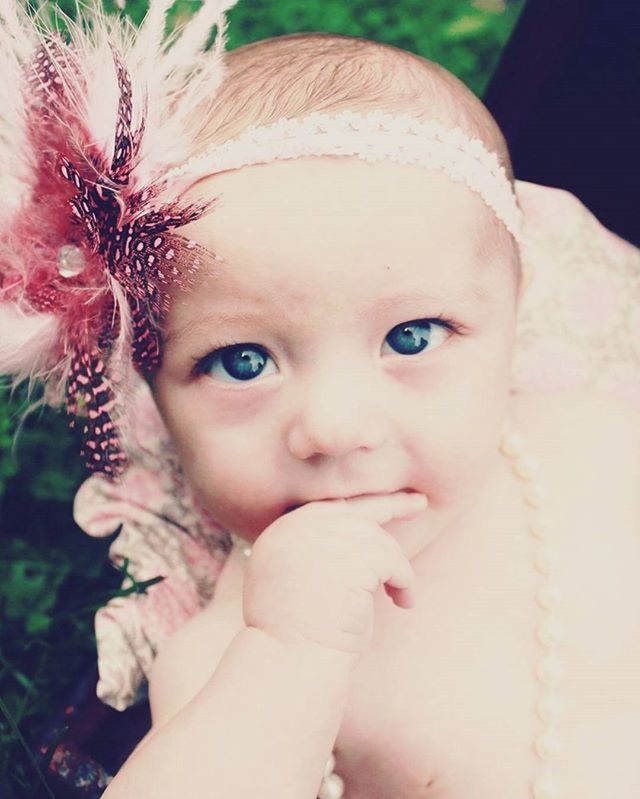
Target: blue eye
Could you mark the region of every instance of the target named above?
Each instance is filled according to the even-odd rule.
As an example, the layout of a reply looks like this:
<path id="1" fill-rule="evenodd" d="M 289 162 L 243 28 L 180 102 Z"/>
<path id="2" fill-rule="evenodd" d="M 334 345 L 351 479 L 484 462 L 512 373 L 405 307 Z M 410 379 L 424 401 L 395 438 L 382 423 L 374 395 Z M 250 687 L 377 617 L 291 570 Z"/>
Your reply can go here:
<path id="1" fill-rule="evenodd" d="M 243 343 L 226 346 L 212 352 L 196 364 L 196 372 L 211 375 L 216 366 L 221 365 L 227 374 L 235 380 L 248 381 L 263 373 L 266 361 L 271 359 L 261 346 L 249 343 Z M 232 380 L 222 382 L 234 382 Z"/>
<path id="2" fill-rule="evenodd" d="M 274 362 L 262 346 L 251 343 L 238 343 L 226 345 L 212 351 L 202 358 L 196 360 L 194 373 L 215 377 L 223 382 L 247 382 L 264 373 L 266 365 L 270 362 L 274 366 Z M 438 342 L 439 337 L 462 332 L 462 327 L 450 320 L 442 317 L 436 319 L 418 320 L 403 323 L 396 326 L 387 334 L 386 340 L 395 351 L 402 355 L 415 355 L 421 353 L 429 344 L 429 349 L 433 349 L 443 342 Z M 229 379 L 222 379 L 220 374 L 225 374 Z"/>
<path id="3" fill-rule="evenodd" d="M 421 320 L 398 325 L 391 330 L 387 336 L 387 339 L 392 347 L 401 354 L 410 355 L 420 354 L 429 343 L 431 345 L 430 349 L 434 349 L 437 345 L 433 344 L 433 338 L 437 341 L 438 335 L 434 335 L 434 321 L 428 320 Z M 444 325 L 438 325 L 438 329 L 435 330 L 436 334 L 444 332 Z"/>

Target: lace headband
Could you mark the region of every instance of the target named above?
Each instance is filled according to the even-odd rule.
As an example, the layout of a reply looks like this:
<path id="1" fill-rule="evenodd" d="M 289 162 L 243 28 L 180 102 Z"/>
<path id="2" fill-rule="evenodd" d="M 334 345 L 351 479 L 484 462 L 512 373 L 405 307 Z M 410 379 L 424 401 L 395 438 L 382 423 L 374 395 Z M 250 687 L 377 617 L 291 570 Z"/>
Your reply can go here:
<path id="1" fill-rule="evenodd" d="M 370 162 L 389 160 L 399 163 L 419 165 L 428 170 L 444 172 L 452 181 L 461 182 L 480 195 L 516 239 L 520 240 L 522 229 L 522 214 L 505 170 L 495 152 L 488 151 L 479 139 L 470 137 L 459 127 L 446 127 L 435 121 L 422 121 L 408 114 L 389 114 L 379 109 L 365 114 L 349 111 L 332 114 L 314 112 L 302 118 L 282 118 L 267 126 L 251 126 L 235 139 L 213 146 L 167 173 L 168 180 L 195 179 L 245 166 L 308 156 L 355 156 Z"/>

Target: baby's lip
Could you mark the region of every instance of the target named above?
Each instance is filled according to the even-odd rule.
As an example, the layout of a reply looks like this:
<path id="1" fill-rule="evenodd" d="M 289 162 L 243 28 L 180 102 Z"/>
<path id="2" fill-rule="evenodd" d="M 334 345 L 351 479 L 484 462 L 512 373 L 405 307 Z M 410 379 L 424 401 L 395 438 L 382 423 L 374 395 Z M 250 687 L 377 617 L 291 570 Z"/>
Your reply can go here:
<path id="1" fill-rule="evenodd" d="M 310 502 L 319 501 L 323 501 L 341 498 L 354 498 L 374 496 L 380 496 L 388 494 L 392 494 L 401 492 L 410 493 L 418 493 L 416 489 L 407 487 L 398 489 L 386 491 L 368 492 L 365 493 L 351 494 L 329 497 L 321 497 L 313 499 L 304 500 L 287 506 L 283 513 L 285 514 L 294 510 Z"/>

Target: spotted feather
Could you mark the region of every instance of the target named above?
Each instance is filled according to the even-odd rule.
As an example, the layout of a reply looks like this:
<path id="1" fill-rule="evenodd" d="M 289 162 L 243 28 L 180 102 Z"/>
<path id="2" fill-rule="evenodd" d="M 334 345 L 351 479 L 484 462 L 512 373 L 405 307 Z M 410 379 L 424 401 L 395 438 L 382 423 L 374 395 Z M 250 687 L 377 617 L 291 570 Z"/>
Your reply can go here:
<path id="1" fill-rule="evenodd" d="M 103 39 L 108 46 L 116 82 L 115 132 L 104 137 L 104 120 L 111 116 L 94 103 L 92 116 L 86 103 L 95 74 L 86 68 L 87 49 L 79 28 L 69 44 L 55 31 L 40 37 L 31 54 L 21 65 L 28 151 L 38 155 L 30 166 L 34 177 L 32 205 L 22 217 L 20 236 L 37 246 L 38 257 L 28 271 L 12 270 L 10 257 L 0 265 L 7 272 L 6 281 L 19 286 L 19 293 L 35 311 L 59 316 L 59 339 L 51 356 L 57 358 L 57 378 L 66 379 L 65 404 L 68 415 L 82 418 L 82 456 L 88 469 L 115 479 L 125 470 L 124 438 L 116 423 L 127 416 L 123 401 L 130 387 L 127 375 L 115 361 L 114 342 L 122 340 L 122 314 L 128 314 L 125 325 L 130 332 L 131 359 L 136 369 L 148 379 L 161 365 L 162 322 L 169 309 L 173 288 L 190 288 L 203 262 L 213 255 L 176 231 L 213 209 L 216 200 L 186 204 L 176 199 L 163 171 L 149 167 L 149 150 L 145 148 L 144 178 L 135 175 L 147 122 L 149 85 L 141 81 L 142 105 L 134 106 L 133 85 L 124 57 L 123 40 Z M 73 274 L 60 268 L 67 247 L 81 249 L 74 263 L 82 265 Z M 102 126 L 98 136 L 93 126 L 98 120 Z M 122 289 L 115 303 L 115 283 Z"/>
<path id="2" fill-rule="evenodd" d="M 127 460 L 121 446 L 118 434 L 110 414 L 114 399 L 111 383 L 105 373 L 105 365 L 100 351 L 95 347 L 89 351 L 79 349 L 74 354 L 68 376 L 66 405 L 68 414 L 72 417 L 68 425 L 74 430 L 76 423 L 75 416 L 82 416 L 86 419 L 82 429 L 82 442 L 80 455 L 89 471 L 102 473 L 114 478 L 122 474 L 126 467 Z"/>
<path id="3" fill-rule="evenodd" d="M 134 327 L 135 335 L 132 345 L 132 358 L 137 369 L 148 379 L 157 371 L 161 364 L 161 358 L 160 337 L 158 332 L 151 324 L 148 317 L 137 307 L 132 312 L 132 322 Z"/>
<path id="4" fill-rule="evenodd" d="M 134 139 L 131 131 L 132 113 L 132 97 L 130 76 L 116 49 L 110 43 L 110 48 L 116 69 L 119 92 L 119 96 L 113 157 L 109 172 L 109 176 L 113 181 L 122 185 L 128 185 L 132 166 L 132 159 L 136 156 L 142 137 L 142 129 Z"/>
<path id="5" fill-rule="evenodd" d="M 64 43 L 59 35 L 55 34 L 50 36 L 41 44 L 37 47 L 33 56 L 26 69 L 26 79 L 31 89 L 31 98 L 41 104 L 41 114 L 50 117 L 56 106 L 60 105 L 64 98 L 63 83 L 59 70 L 58 63 L 62 55 Z"/>

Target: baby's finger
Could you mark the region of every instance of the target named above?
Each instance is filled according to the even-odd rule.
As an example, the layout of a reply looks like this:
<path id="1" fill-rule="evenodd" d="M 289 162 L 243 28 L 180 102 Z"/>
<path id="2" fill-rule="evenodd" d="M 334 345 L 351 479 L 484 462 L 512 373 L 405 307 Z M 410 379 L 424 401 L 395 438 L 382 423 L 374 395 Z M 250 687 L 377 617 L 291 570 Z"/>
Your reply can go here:
<path id="1" fill-rule="evenodd" d="M 415 606 L 415 596 L 416 576 L 410 561 L 405 557 L 399 544 L 392 536 L 386 535 L 380 541 L 384 545 L 381 550 L 382 560 L 378 565 L 377 572 L 386 592 L 398 607 L 410 608 Z M 382 552 L 383 548 L 387 552 Z"/>
<path id="2" fill-rule="evenodd" d="M 385 591 L 397 606 L 407 609 L 415 608 L 416 602 L 414 588 L 412 585 L 405 588 L 397 588 L 388 582 L 383 585 L 385 590 Z"/>
<path id="3" fill-rule="evenodd" d="M 426 509 L 428 505 L 428 499 L 424 494 L 413 492 L 400 491 L 392 494 L 355 497 L 342 500 L 348 508 L 380 524 L 387 522 L 395 518 L 401 518 L 413 515 Z"/>

